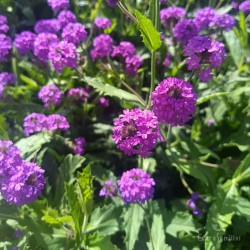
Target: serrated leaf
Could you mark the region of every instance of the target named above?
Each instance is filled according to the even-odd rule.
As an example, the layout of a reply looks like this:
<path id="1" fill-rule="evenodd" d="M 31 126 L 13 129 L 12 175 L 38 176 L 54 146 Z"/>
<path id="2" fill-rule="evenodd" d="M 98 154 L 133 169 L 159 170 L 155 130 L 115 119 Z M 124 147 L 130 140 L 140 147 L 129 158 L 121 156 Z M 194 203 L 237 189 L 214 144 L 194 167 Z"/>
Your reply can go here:
<path id="1" fill-rule="evenodd" d="M 218 92 L 220 93 L 215 93 L 210 95 L 201 97 L 197 99 L 197 105 L 199 105 L 211 100 L 222 96 L 227 96 L 230 94 L 227 92 Z"/>
<path id="2" fill-rule="evenodd" d="M 151 20 L 146 17 L 146 16 L 142 14 L 137 10 L 135 10 L 136 17 L 138 21 L 138 23 L 139 29 L 143 38 L 143 41 L 147 48 L 151 51 L 155 51 L 161 47 L 161 43 L 160 34 L 156 29 L 153 24 Z"/>
<path id="3" fill-rule="evenodd" d="M 86 230 L 87 232 L 91 232 L 96 230 L 102 234 L 103 235 L 111 235 L 118 231 L 120 226 L 120 218 L 119 218 L 122 212 L 122 211 L 121 207 L 115 207 L 115 206 L 111 204 L 106 206 L 96 208 L 93 212 L 91 216 L 90 221 Z"/>
<path id="4" fill-rule="evenodd" d="M 153 220 L 151 229 L 154 246 L 154 249 L 157 250 L 165 250 L 169 249 L 169 247 L 165 242 L 165 232 L 163 224 L 163 219 L 161 214 L 154 214 L 153 216 Z M 148 249 L 153 250 L 152 245 L 150 242 L 147 243 Z"/>
<path id="5" fill-rule="evenodd" d="M 24 138 L 20 140 L 15 144 L 22 152 L 22 157 L 26 160 L 28 161 L 35 157 L 38 152 L 42 147 L 45 144 L 50 142 L 52 138 L 51 136 L 46 133 L 40 133 Z"/>
<path id="6" fill-rule="evenodd" d="M 172 236 L 177 237 L 177 233 L 181 231 L 183 231 L 187 233 L 194 232 L 196 232 L 199 231 L 197 230 L 202 228 L 200 224 L 194 220 L 193 219 L 192 215 L 191 215 L 186 212 L 178 212 L 174 213 L 170 211 L 167 211 L 164 216 L 166 228 L 166 233 L 172 235 Z"/>
<path id="7" fill-rule="evenodd" d="M 93 87 L 103 95 L 107 96 L 116 97 L 123 101 L 126 101 L 132 103 L 137 106 L 142 107 L 144 106 L 144 104 L 137 96 L 133 94 L 123 90 L 110 85 L 103 82 L 104 81 L 100 78 L 93 78 L 85 76 L 84 79 L 87 83 Z"/>
<path id="8" fill-rule="evenodd" d="M 124 227 L 126 235 L 125 239 L 126 249 L 129 250 L 133 250 L 134 248 L 135 242 L 137 241 L 141 225 L 143 224 L 144 214 L 144 212 L 142 208 L 137 204 L 134 204 L 130 206 L 125 213 L 124 218 Z"/>
<path id="9" fill-rule="evenodd" d="M 237 185 L 235 180 L 229 180 L 218 188 L 218 192 L 216 197 L 216 201 L 212 205 L 209 210 L 208 217 L 207 215 L 206 231 L 207 231 L 205 243 L 205 249 L 209 250 L 212 249 L 220 249 L 221 241 L 217 240 L 211 240 L 214 236 L 217 239 L 224 235 L 228 226 L 231 224 L 232 217 L 236 207 L 238 199 L 238 192 Z"/>

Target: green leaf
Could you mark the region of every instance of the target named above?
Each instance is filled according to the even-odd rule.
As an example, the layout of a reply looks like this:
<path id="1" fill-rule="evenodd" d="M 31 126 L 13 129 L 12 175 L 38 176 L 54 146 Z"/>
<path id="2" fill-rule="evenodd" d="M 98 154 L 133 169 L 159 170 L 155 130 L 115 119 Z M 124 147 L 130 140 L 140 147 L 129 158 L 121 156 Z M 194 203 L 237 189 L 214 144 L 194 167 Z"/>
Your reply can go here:
<path id="1" fill-rule="evenodd" d="M 250 152 L 244 159 L 241 163 L 240 165 L 235 172 L 233 176 L 233 178 L 237 178 L 239 182 L 240 181 L 244 181 L 246 179 L 250 178 Z"/>
<path id="2" fill-rule="evenodd" d="M 93 234 L 89 236 L 88 235 L 87 244 L 87 250 L 117 250 L 117 246 L 116 248 L 112 243 L 110 239 L 110 237 L 104 236 L 102 235 L 98 232 L 97 232 Z"/>
<path id="3" fill-rule="evenodd" d="M 76 193 L 76 189 L 75 185 L 70 185 L 66 183 L 65 182 L 66 197 L 67 195 L 68 202 L 70 209 L 70 213 L 73 219 L 75 228 L 76 239 L 78 243 L 79 244 L 80 244 L 80 240 L 81 230 L 83 222 L 83 215 L 81 207 L 81 205 L 78 199 L 78 195 Z"/>
<path id="4" fill-rule="evenodd" d="M 102 234 L 103 235 L 111 235 L 118 231 L 120 226 L 120 220 L 119 218 L 122 212 L 122 211 L 121 207 L 116 207 L 112 204 L 105 206 L 96 208 L 93 212 L 91 216 L 90 221 L 86 230 L 87 232 L 91 232 L 96 230 Z"/>
<path id="5" fill-rule="evenodd" d="M 220 92 L 216 93 L 206 96 L 198 98 L 197 103 L 197 105 L 199 105 L 211 100 L 212 99 L 213 99 L 223 96 L 227 96 L 230 94 L 227 92 Z"/>
<path id="6" fill-rule="evenodd" d="M 163 223 L 163 219 L 161 214 L 154 214 L 153 217 L 153 221 L 151 229 L 153 241 L 154 243 L 154 249 L 157 250 L 165 250 L 169 249 L 169 247 L 165 242 L 165 235 Z M 149 242 L 147 243 L 148 249 L 152 250 L 152 244 Z"/>
<path id="7" fill-rule="evenodd" d="M 236 207 L 236 213 L 241 216 L 248 220 L 250 223 L 250 201 L 242 197 L 240 197 L 238 201 L 238 203 Z"/>
<path id="8" fill-rule="evenodd" d="M 209 210 L 207 218 L 206 229 L 207 233 L 205 243 L 205 249 L 209 250 L 212 249 L 220 249 L 221 241 L 217 240 L 210 240 L 214 238 L 218 239 L 225 234 L 227 228 L 231 223 L 232 218 L 235 211 L 238 200 L 238 193 L 237 184 L 235 180 L 229 180 L 221 186 L 219 186 L 216 198 L 216 201 L 212 205 Z"/>
<path id="9" fill-rule="evenodd" d="M 133 250 L 134 248 L 135 242 L 137 241 L 141 225 L 143 224 L 144 215 L 144 211 L 137 203 L 130 205 L 130 206 L 125 213 L 124 218 L 124 227 L 126 235 L 125 239 L 126 249 L 129 250 Z"/>
<path id="10" fill-rule="evenodd" d="M 32 79 L 22 74 L 20 75 L 20 79 L 24 82 L 30 87 L 36 89 L 38 88 L 38 84 Z"/>
<path id="11" fill-rule="evenodd" d="M 43 145 L 50 142 L 52 138 L 51 136 L 46 133 L 40 133 L 24 138 L 18 141 L 15 145 L 22 151 L 22 155 L 24 159 L 28 161 L 34 158 L 41 149 Z"/>
<path id="12" fill-rule="evenodd" d="M 83 213 L 85 213 L 89 215 L 91 214 L 93 207 L 93 185 L 92 180 L 93 182 L 93 177 L 91 173 L 91 167 L 88 165 L 89 166 L 85 167 L 82 173 L 78 173 L 77 178 L 77 182 L 76 187 L 78 198 L 82 208 Z"/>
<path id="13" fill-rule="evenodd" d="M 56 192 L 54 200 L 55 204 L 59 204 L 62 197 L 63 197 L 64 191 L 64 184 L 66 181 L 69 185 L 70 184 L 74 181 L 74 173 L 82 164 L 85 160 L 84 156 L 83 158 L 82 156 L 69 154 L 69 155 L 66 156 L 62 164 L 59 168 L 59 174 L 57 180 Z"/>
<path id="14" fill-rule="evenodd" d="M 161 47 L 161 43 L 160 34 L 155 28 L 151 20 L 146 17 L 146 16 L 141 14 L 138 10 L 135 10 L 135 12 L 138 22 L 139 29 L 143 38 L 143 41 L 146 46 L 150 51 L 154 51 L 160 48 Z"/>
<path id="15" fill-rule="evenodd" d="M 133 94 L 123 90 L 110 85 L 103 82 L 101 78 L 93 78 L 85 76 L 84 79 L 87 83 L 96 89 L 100 92 L 100 94 L 118 98 L 123 101 L 127 101 L 132 103 L 137 106 L 142 107 L 144 106 L 144 104 L 137 96 Z"/>
<path id="16" fill-rule="evenodd" d="M 4 116 L 1 115 L 0 118 L 0 138 L 3 139 L 7 140 L 9 139 L 7 131 L 8 131 L 8 125 L 4 117 Z"/>
<path id="17" fill-rule="evenodd" d="M 183 231 L 187 233 L 193 232 L 197 232 L 197 230 L 202 228 L 200 224 L 194 220 L 193 219 L 192 215 L 186 212 L 176 212 L 174 213 L 170 211 L 167 211 L 164 215 L 165 222 L 166 228 L 166 233 L 175 237 L 177 237 L 177 233 L 181 231 Z"/>

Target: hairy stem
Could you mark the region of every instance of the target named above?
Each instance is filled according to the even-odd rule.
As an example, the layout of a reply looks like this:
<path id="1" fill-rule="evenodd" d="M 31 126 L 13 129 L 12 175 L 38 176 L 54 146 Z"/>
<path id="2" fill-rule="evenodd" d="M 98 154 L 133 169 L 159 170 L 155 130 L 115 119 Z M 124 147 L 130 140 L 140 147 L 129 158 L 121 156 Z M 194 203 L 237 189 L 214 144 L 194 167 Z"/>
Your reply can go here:
<path id="1" fill-rule="evenodd" d="M 136 24 L 138 24 L 138 22 L 136 18 L 127 10 L 123 4 L 119 1 L 118 4 L 117 4 L 121 11 L 126 15 Z"/>

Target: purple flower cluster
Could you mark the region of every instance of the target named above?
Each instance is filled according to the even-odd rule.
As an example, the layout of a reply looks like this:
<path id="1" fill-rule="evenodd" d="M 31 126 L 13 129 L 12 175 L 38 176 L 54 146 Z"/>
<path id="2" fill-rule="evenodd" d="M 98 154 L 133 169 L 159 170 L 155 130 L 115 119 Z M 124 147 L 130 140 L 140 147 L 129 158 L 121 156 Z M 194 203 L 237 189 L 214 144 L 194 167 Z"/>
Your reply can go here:
<path id="1" fill-rule="evenodd" d="M 103 30 L 104 29 L 110 28 L 112 26 L 112 22 L 107 18 L 101 17 L 97 17 L 96 19 L 95 17 L 94 23 L 96 26 L 98 28 Z"/>
<path id="2" fill-rule="evenodd" d="M 163 66 L 167 68 L 167 66 L 168 68 L 171 63 L 171 54 L 169 53 L 167 53 L 165 58 L 163 62 Z"/>
<path id="3" fill-rule="evenodd" d="M 50 108 L 52 104 L 56 106 L 60 105 L 62 97 L 62 91 L 55 85 L 46 85 L 48 86 L 43 86 L 40 91 L 39 90 L 38 96 L 42 101 L 44 103 L 44 107 L 46 108 Z"/>
<path id="4" fill-rule="evenodd" d="M 239 6 L 239 10 L 244 12 L 245 15 L 248 15 L 250 12 L 250 1 L 246 1 L 242 2 Z"/>
<path id="5" fill-rule="evenodd" d="M 208 82 L 213 76 L 211 75 L 212 69 L 213 68 L 219 67 L 222 63 L 223 59 L 226 55 L 225 51 L 224 46 L 223 44 L 215 40 L 211 40 L 209 37 L 203 36 L 197 36 L 189 40 L 188 44 L 184 47 L 184 56 L 188 56 L 189 57 L 186 61 L 189 70 L 199 70 L 199 78 L 204 82 Z"/>
<path id="6" fill-rule="evenodd" d="M 112 49 L 113 40 L 109 35 L 105 34 L 102 34 L 96 37 L 95 38 L 93 42 L 93 47 L 94 47 L 91 51 L 91 57 L 93 61 L 99 58 L 107 58 L 110 53 L 111 53 Z"/>
<path id="7" fill-rule="evenodd" d="M 24 118 L 23 129 L 24 127 L 24 133 L 27 137 L 28 136 L 34 133 L 45 131 L 50 131 L 59 130 L 66 131 L 68 130 L 70 126 L 66 118 L 65 117 L 58 114 L 55 114 L 47 116 L 43 114 L 36 113 L 32 113 Z"/>
<path id="8" fill-rule="evenodd" d="M 116 196 L 117 192 L 117 186 L 114 184 L 112 179 L 111 179 L 107 181 L 103 184 L 103 187 L 100 192 L 99 195 L 102 196 L 111 197 Z"/>
<path id="9" fill-rule="evenodd" d="M 120 0 L 106 0 L 107 5 L 110 7 L 114 8 L 116 5 Z"/>
<path id="10" fill-rule="evenodd" d="M 75 143 L 74 154 L 83 155 L 85 151 L 85 149 L 86 141 L 84 137 L 79 137 L 75 139 L 74 142 Z"/>
<path id="11" fill-rule="evenodd" d="M 194 21 L 192 20 L 180 20 L 175 26 L 173 30 L 173 34 L 176 39 L 180 42 L 182 43 L 186 43 L 187 41 L 193 37 L 198 35 L 198 29 Z"/>
<path id="12" fill-rule="evenodd" d="M 159 84 L 156 88 L 152 93 L 152 101 L 151 103 L 153 112 L 154 112 L 160 122 L 169 124 L 172 126 L 181 126 L 185 123 L 190 120 L 196 111 L 196 102 L 197 96 L 193 89 L 192 85 L 179 78 L 170 77 L 165 79 L 161 82 Z"/>
<path id="13" fill-rule="evenodd" d="M 67 96 L 70 100 L 78 102 L 80 101 L 81 102 L 85 102 L 89 95 L 88 91 L 84 88 L 83 87 L 79 87 L 77 88 L 72 88 L 68 90 Z"/>
<path id="14" fill-rule="evenodd" d="M 16 79 L 15 75 L 11 73 L 6 72 L 2 72 L 1 74 L 0 72 L 0 98 L 2 97 L 4 89 L 6 85 L 15 83 Z"/>
<path id="15" fill-rule="evenodd" d="M 48 0 L 48 3 L 51 8 L 55 11 L 58 11 L 62 9 L 69 8 L 70 5 L 69 0 Z"/>
<path id="16" fill-rule="evenodd" d="M 78 45 L 83 41 L 87 39 L 88 35 L 87 36 L 87 31 L 85 30 L 85 26 L 79 23 L 68 23 L 64 28 L 62 34 L 62 38 L 66 41 L 72 43 L 77 46 Z"/>
<path id="17" fill-rule="evenodd" d="M 97 103 L 97 105 L 102 106 L 100 107 L 107 108 L 109 105 L 109 100 L 104 97 L 100 97 Z"/>
<path id="18" fill-rule="evenodd" d="M 36 36 L 34 33 L 27 31 L 25 31 L 21 33 L 16 35 L 15 37 L 15 41 L 14 42 L 17 50 L 21 55 L 25 55 L 29 53 L 30 52 L 32 52 L 34 47 L 34 43 Z"/>
<path id="19" fill-rule="evenodd" d="M 135 56 L 128 57 L 125 59 L 125 63 L 126 73 L 127 75 L 131 76 L 135 75 L 138 69 L 142 65 L 143 61 L 141 57 L 142 56 L 137 55 L 133 55 Z"/>
<path id="20" fill-rule="evenodd" d="M 11 141 L 0 141 L 0 190 L 3 197 L 8 203 L 20 206 L 24 204 L 30 203 L 36 200 L 41 193 L 46 181 L 44 177 L 44 170 L 37 166 L 33 163 L 26 162 L 21 158 L 19 149 L 13 145 Z"/>
<path id="21" fill-rule="evenodd" d="M 78 65 L 77 62 L 79 55 L 77 52 L 77 50 L 76 46 L 72 43 L 64 41 L 60 41 L 62 42 L 55 43 L 50 46 L 49 51 L 48 57 L 56 71 L 60 72 L 62 71 L 64 67 L 77 68 Z"/>
<path id="22" fill-rule="evenodd" d="M 159 131 L 158 122 L 157 118 L 152 111 L 148 110 L 141 110 L 137 108 L 130 110 L 124 110 L 123 113 L 119 117 L 114 123 L 113 135 L 112 138 L 115 142 L 120 150 L 121 150 L 127 155 L 137 154 L 143 157 L 147 157 L 151 154 L 151 150 L 155 147 L 158 139 L 163 140 L 161 136 Z"/>
<path id="23" fill-rule="evenodd" d="M 192 213 L 195 215 L 202 215 L 207 208 L 205 201 L 197 194 L 199 193 L 193 193 L 191 199 L 190 198 L 187 202 L 188 208 L 189 206 L 192 210 Z"/>
<path id="24" fill-rule="evenodd" d="M 37 35 L 37 36 L 34 43 L 34 54 L 42 61 L 47 63 L 49 51 L 50 46 L 55 43 L 58 43 L 59 41 L 58 37 L 54 34 L 46 33 L 41 33 Z"/>
<path id="25" fill-rule="evenodd" d="M 68 10 L 64 10 L 60 12 L 57 18 L 60 24 L 61 28 L 64 28 L 67 24 L 72 23 L 76 23 L 76 18 L 75 14 Z"/>
<path id="26" fill-rule="evenodd" d="M 0 34 L 2 33 L 4 34 L 8 32 L 9 31 L 9 27 L 7 23 L 7 18 L 5 16 L 1 15 L 0 16 Z"/>
<path id="27" fill-rule="evenodd" d="M 160 11 L 160 18 L 161 22 L 165 27 L 169 27 L 174 24 L 178 22 L 178 20 L 183 19 L 185 17 L 186 13 L 185 9 L 180 7 L 167 7 L 169 8 L 165 8 Z"/>
<path id="28" fill-rule="evenodd" d="M 10 37 L 4 34 L 0 34 L 0 62 L 6 61 L 9 55 L 12 48 L 12 42 Z"/>
<path id="29" fill-rule="evenodd" d="M 130 57 L 134 55 L 136 51 L 135 46 L 131 43 L 126 41 L 122 41 L 118 46 L 113 46 L 113 50 L 111 54 L 111 57 L 120 57 L 124 59 L 127 59 L 125 58 Z"/>
<path id="30" fill-rule="evenodd" d="M 140 203 L 142 204 L 153 197 L 155 183 L 153 179 L 146 172 L 141 169 L 137 169 L 135 168 L 125 172 L 124 172 L 120 180 L 117 181 L 119 188 L 119 189 L 121 196 L 125 203 Z"/>
<path id="31" fill-rule="evenodd" d="M 228 14 L 219 14 L 215 12 L 215 10 L 209 7 L 204 8 L 200 9 L 199 9 L 196 13 L 194 20 L 195 23 L 198 28 L 198 31 L 201 31 L 208 28 L 218 28 L 227 31 L 231 30 L 234 27 L 235 23 L 234 18 Z"/>
<path id="32" fill-rule="evenodd" d="M 45 20 L 41 20 L 37 22 L 34 28 L 35 32 L 39 34 L 40 33 L 47 33 L 58 34 L 61 28 L 60 22 L 56 19 L 47 19 Z"/>

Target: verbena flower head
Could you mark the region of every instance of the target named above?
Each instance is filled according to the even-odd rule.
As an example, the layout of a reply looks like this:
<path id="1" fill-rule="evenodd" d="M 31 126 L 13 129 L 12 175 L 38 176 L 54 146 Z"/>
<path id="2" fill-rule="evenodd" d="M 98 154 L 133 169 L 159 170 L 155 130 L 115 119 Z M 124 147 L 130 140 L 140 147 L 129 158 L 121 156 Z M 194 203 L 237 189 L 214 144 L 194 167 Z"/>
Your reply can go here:
<path id="1" fill-rule="evenodd" d="M 142 65 L 143 61 L 141 57 L 142 56 L 137 55 L 133 55 L 135 56 L 128 57 L 125 59 L 125 63 L 126 73 L 127 75 L 131 76 L 135 75 L 137 71 L 140 67 Z"/>
<path id="2" fill-rule="evenodd" d="M 99 196 L 101 196 L 112 197 L 117 195 L 117 186 L 114 184 L 112 179 L 109 180 L 105 182 L 104 181 L 103 187 L 100 191 Z"/>
<path id="3" fill-rule="evenodd" d="M 0 187 L 1 185 L 1 179 L 5 176 L 9 175 L 10 170 L 13 168 L 15 168 L 15 166 L 21 162 L 22 162 L 22 160 L 21 155 L 20 157 L 21 151 L 15 146 L 14 146 L 12 141 L 8 141 L 0 140 Z"/>
<path id="4" fill-rule="evenodd" d="M 50 46 L 49 51 L 48 57 L 56 71 L 60 72 L 62 71 L 64 67 L 69 67 L 73 69 L 77 68 L 78 64 L 77 62 L 79 54 L 77 52 L 76 46 L 72 43 L 64 41 L 60 41 L 62 42 L 55 43 Z"/>
<path id="5" fill-rule="evenodd" d="M 89 93 L 86 89 L 82 87 L 77 87 L 79 88 L 72 88 L 68 90 L 67 96 L 70 100 L 78 102 L 78 101 L 83 102 L 85 102 L 89 95 Z"/>
<path id="6" fill-rule="evenodd" d="M 107 5 L 110 7 L 114 8 L 116 5 L 120 0 L 106 0 Z"/>
<path id="7" fill-rule="evenodd" d="M 167 66 L 168 68 L 171 63 L 171 54 L 169 53 L 167 53 L 165 58 L 163 62 L 163 66 L 167 68 Z"/>
<path id="8" fill-rule="evenodd" d="M 1 85 L 14 84 L 16 81 L 16 76 L 12 73 L 7 72 L 3 72 L 1 73 L 0 74 L 0 83 Z"/>
<path id="9" fill-rule="evenodd" d="M 70 127 L 69 123 L 65 117 L 58 114 L 52 114 L 54 115 L 49 115 L 47 118 L 47 130 L 54 131 L 54 130 L 58 130 L 67 131 Z"/>
<path id="10" fill-rule="evenodd" d="M 239 3 L 237 1 L 233 1 L 232 0 L 231 5 L 234 9 L 238 10 L 239 6 Z"/>
<path id="11" fill-rule="evenodd" d="M 180 42 L 182 43 L 186 43 L 187 41 L 193 37 L 198 35 L 198 29 L 194 21 L 192 20 L 180 20 L 175 26 L 173 30 L 173 34 L 176 39 Z"/>
<path id="12" fill-rule="evenodd" d="M 122 41 L 118 46 L 113 46 L 113 50 L 111 54 L 111 57 L 120 57 L 126 59 L 124 58 L 130 57 L 134 55 L 136 50 L 134 45 L 131 43 L 126 41 Z"/>
<path id="13" fill-rule="evenodd" d="M 41 61 L 46 62 L 48 61 L 48 57 L 49 51 L 50 46 L 55 43 L 58 43 L 59 41 L 58 37 L 54 34 L 48 33 L 41 33 L 37 35 L 37 36 L 34 43 L 34 53 Z"/>
<path id="14" fill-rule="evenodd" d="M 6 34 L 0 34 L 0 62 L 6 61 L 11 51 L 12 47 L 12 42 L 10 37 L 5 35 Z"/>
<path id="15" fill-rule="evenodd" d="M 9 30 L 9 26 L 7 24 L 7 18 L 5 16 L 1 15 L 0 16 L 0 33 L 3 33 L 4 34 L 8 32 Z"/>
<path id="16" fill-rule="evenodd" d="M 207 208 L 205 201 L 200 197 L 198 193 L 193 193 L 191 199 L 190 198 L 187 202 L 187 205 L 191 208 L 194 215 L 202 215 Z"/>
<path id="17" fill-rule="evenodd" d="M 68 10 L 64 10 L 60 12 L 57 18 L 60 24 L 61 28 L 64 28 L 67 24 L 72 23 L 76 23 L 76 18 L 75 14 Z"/>
<path id="18" fill-rule="evenodd" d="M 184 47 L 184 56 L 188 56 L 189 57 L 186 61 L 189 70 L 199 70 L 200 72 L 201 79 L 205 82 L 206 82 L 211 79 L 211 71 L 207 68 L 213 68 L 218 67 L 222 64 L 223 60 L 223 59 L 226 55 L 224 45 L 216 40 L 212 40 L 208 37 L 204 36 L 197 36 L 189 40 L 188 44 Z M 205 72 L 201 70 L 206 69 Z M 208 76 L 206 80 L 206 75 Z"/>
<path id="19" fill-rule="evenodd" d="M 162 123 L 166 123 L 172 126 L 183 126 L 186 122 L 190 120 L 196 111 L 196 102 L 197 96 L 193 89 L 192 85 L 181 79 L 173 77 L 169 77 L 160 82 L 156 88 L 152 93 L 152 101 L 151 103 L 153 112 L 154 112 L 158 119 Z"/>
<path id="20" fill-rule="evenodd" d="M 50 108 L 52 104 L 56 106 L 60 105 L 62 97 L 62 92 L 57 86 L 53 84 L 54 85 L 50 85 L 44 86 L 42 87 L 38 94 L 38 96 L 42 101 L 44 103 L 44 107 L 46 108 Z"/>
<path id="21" fill-rule="evenodd" d="M 100 97 L 97 103 L 97 105 L 102 106 L 100 107 L 107 108 L 109 105 L 109 100 L 104 97 Z"/>
<path id="22" fill-rule="evenodd" d="M 66 9 L 69 8 L 70 5 L 69 0 L 48 0 L 49 7 L 50 6 L 53 10 L 54 11 L 58 11 L 62 9 Z"/>
<path id="23" fill-rule="evenodd" d="M 86 141 L 84 137 L 79 137 L 75 139 L 74 142 L 75 143 L 74 154 L 83 155 L 85 151 L 85 149 Z"/>
<path id="24" fill-rule="evenodd" d="M 30 52 L 32 52 L 34 47 L 34 43 L 36 36 L 34 33 L 27 31 L 25 31 L 21 33 L 16 35 L 14 43 L 17 50 L 21 55 L 25 55 L 29 53 Z"/>
<path id="25" fill-rule="evenodd" d="M 244 12 L 245 15 L 248 15 L 250 12 L 250 1 L 246 1 L 242 2 L 239 6 L 239 10 Z"/>
<path id="26" fill-rule="evenodd" d="M 41 132 L 47 130 L 47 117 L 43 114 L 36 113 L 32 113 L 30 114 L 24 118 L 23 129 L 24 134 L 27 136 L 32 135 L 30 134 Z"/>
<path id="27" fill-rule="evenodd" d="M 33 163 L 27 162 L 22 161 L 21 163 L 16 166 L 11 170 L 9 175 L 4 177 L 2 180 L 1 190 L 3 198 L 10 204 L 18 205 L 19 206 L 25 204 L 30 203 L 36 200 L 41 193 L 46 181 L 44 177 L 44 170 L 37 166 Z"/>
<path id="28" fill-rule="evenodd" d="M 153 197 L 155 183 L 153 179 L 146 172 L 141 169 L 135 169 L 135 168 L 128 171 L 124 172 L 120 180 L 117 181 L 119 188 L 120 193 L 122 198 L 125 203 L 140 203 L 142 204 Z"/>
<path id="29" fill-rule="evenodd" d="M 112 138 L 117 145 L 117 147 L 121 150 L 127 155 L 137 154 L 143 157 L 146 157 L 150 155 L 152 150 L 155 146 L 158 140 L 163 140 L 160 134 L 159 129 L 158 122 L 157 118 L 152 111 L 148 110 L 141 110 L 138 108 L 130 110 L 124 110 L 123 112 L 114 123 L 113 135 Z"/>
<path id="30" fill-rule="evenodd" d="M 111 53 L 112 49 L 113 40 L 109 35 L 105 34 L 101 34 L 94 39 L 93 43 L 93 47 L 94 47 L 91 51 L 91 57 L 93 61 L 99 58 L 107 58 L 107 56 Z"/>
<path id="31" fill-rule="evenodd" d="M 64 28 L 62 33 L 62 37 L 65 41 L 70 42 L 76 45 L 78 45 L 83 41 L 87 39 L 88 35 L 86 29 L 85 31 L 85 26 L 79 23 L 68 23 Z"/>
<path id="32" fill-rule="evenodd" d="M 222 29 L 226 31 L 228 31 L 232 29 L 234 27 L 235 23 L 234 19 L 231 15 L 227 14 L 216 14 L 213 20 L 212 22 L 211 20 L 210 26 L 212 27 L 214 26 Z"/>
<path id="33" fill-rule="evenodd" d="M 112 26 L 112 22 L 107 18 L 103 17 L 96 17 L 94 21 L 94 25 L 95 24 L 97 28 L 102 29 L 106 29 L 111 27 Z"/>
<path id="34" fill-rule="evenodd" d="M 34 28 L 35 32 L 39 34 L 40 33 L 47 33 L 58 34 L 61 28 L 60 22 L 56 19 L 49 19 L 45 20 L 41 20 L 37 22 Z"/>
<path id="35" fill-rule="evenodd" d="M 171 22 L 173 24 L 179 22 L 177 21 L 185 17 L 186 13 L 185 9 L 180 7 L 167 7 L 169 8 L 165 8 L 160 11 L 160 19 L 162 24 L 166 27 L 170 27 Z"/>
<path id="36" fill-rule="evenodd" d="M 196 12 L 196 14 L 194 20 L 197 26 L 199 31 L 200 31 L 209 27 L 211 23 L 214 19 L 215 15 L 216 15 L 215 10 L 209 7 L 204 8 L 200 9 Z"/>

